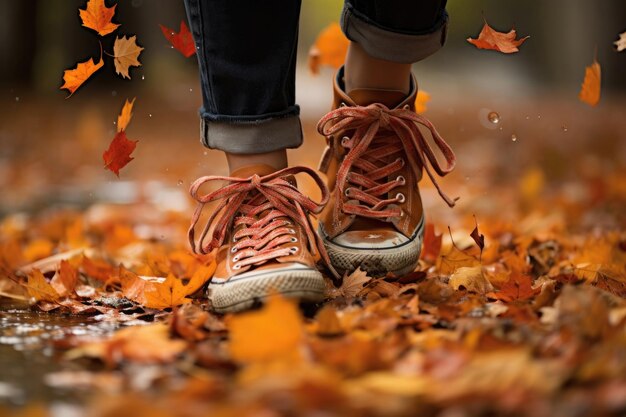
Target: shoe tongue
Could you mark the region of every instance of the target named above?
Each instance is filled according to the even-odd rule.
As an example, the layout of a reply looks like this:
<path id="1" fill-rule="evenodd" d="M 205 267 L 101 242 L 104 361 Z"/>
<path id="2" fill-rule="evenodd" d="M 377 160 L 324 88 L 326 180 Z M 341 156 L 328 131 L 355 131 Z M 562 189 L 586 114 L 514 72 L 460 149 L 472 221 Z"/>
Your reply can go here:
<path id="1" fill-rule="evenodd" d="M 230 174 L 231 177 L 244 178 L 248 178 L 256 174 L 261 177 L 268 175 L 276 171 L 276 169 L 271 166 L 263 164 L 255 164 L 251 165 L 248 165 L 235 170 Z"/>
<path id="2" fill-rule="evenodd" d="M 348 95 L 354 102 L 356 105 L 365 106 L 375 103 L 379 103 L 383 104 L 389 108 L 395 108 L 407 98 L 407 94 L 402 91 L 398 90 L 375 89 L 371 88 L 360 88 L 349 91 Z"/>

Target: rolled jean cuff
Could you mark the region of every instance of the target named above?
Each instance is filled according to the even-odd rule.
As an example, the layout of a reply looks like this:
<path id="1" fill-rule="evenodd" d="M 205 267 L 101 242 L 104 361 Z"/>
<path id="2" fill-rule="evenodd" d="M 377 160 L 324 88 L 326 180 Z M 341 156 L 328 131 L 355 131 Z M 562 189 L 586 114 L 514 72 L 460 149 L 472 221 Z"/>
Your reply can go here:
<path id="1" fill-rule="evenodd" d="M 298 113 L 285 115 L 280 117 L 263 118 L 259 119 L 257 115 L 253 121 L 240 117 L 226 119 L 222 117 L 218 119 L 201 113 L 200 129 L 202 144 L 211 149 L 216 149 L 235 154 L 251 154 L 266 153 L 282 149 L 299 147 L 303 140 L 302 127 Z"/>
<path id="2" fill-rule="evenodd" d="M 352 41 L 359 43 L 368 54 L 375 58 L 400 63 L 415 63 L 433 54 L 443 47 L 446 39 L 448 15 L 444 12 L 440 21 L 433 26 L 432 30 L 425 33 L 414 34 L 397 32 L 389 28 L 384 28 L 376 24 L 366 17 L 360 14 L 346 3 L 343 9 L 341 19 L 341 26 L 346 37 Z"/>

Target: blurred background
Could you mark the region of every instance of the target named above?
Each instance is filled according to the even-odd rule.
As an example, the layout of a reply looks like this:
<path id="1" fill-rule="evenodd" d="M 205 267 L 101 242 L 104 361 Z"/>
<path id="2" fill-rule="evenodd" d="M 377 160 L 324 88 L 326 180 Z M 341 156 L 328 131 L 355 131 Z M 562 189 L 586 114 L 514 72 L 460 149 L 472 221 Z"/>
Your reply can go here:
<path id="1" fill-rule="evenodd" d="M 200 146 L 197 109 L 201 105 L 196 57 L 185 58 L 170 46 L 158 28 L 160 23 L 177 31 L 185 13 L 182 0 L 119 0 L 114 21 L 121 24 L 117 31 L 103 39 L 81 25 L 77 10 L 85 7 L 86 0 L 0 0 L 0 189 L 0 216 L 24 210 L 38 210 L 54 204 L 84 206 L 103 200 L 123 203 L 146 197 L 165 208 L 188 210 L 186 191 L 192 180 L 201 175 L 227 173 L 223 155 Z M 626 160 L 626 52 L 617 52 L 613 44 L 626 29 L 626 2 L 622 0 L 554 0 L 548 1 L 448 0 L 450 23 L 447 46 L 435 55 L 413 66 L 421 88 L 431 95 L 426 114 L 456 150 L 460 161 L 458 169 L 442 182 L 450 194 L 460 195 L 460 212 L 502 213 L 502 198 L 540 200 L 547 195 L 564 194 L 577 204 L 602 205 L 616 194 L 623 198 Z M 312 77 L 306 65 L 307 52 L 319 32 L 331 22 L 338 20 L 342 4 L 341 0 L 304 0 L 301 14 L 297 101 L 301 105 L 306 141 L 301 149 L 290 151 L 292 162 L 316 166 L 324 142 L 315 131 L 315 123 L 330 106 L 332 68 Z M 70 98 L 60 88 L 64 70 L 101 53 L 99 42 L 110 52 L 116 35 L 137 35 L 138 43 L 145 48 L 140 57 L 143 66 L 131 69 L 130 81 L 116 76 L 111 60 Z M 139 141 L 133 161 L 121 171 L 120 178 L 103 169 L 102 154 L 115 134 L 115 122 L 125 99 L 136 97 L 133 120 L 127 130 L 128 138 Z M 519 37 L 531 35 L 518 53 L 509 55 L 476 49 L 465 40 L 479 35 L 484 20 L 501 32 L 516 28 Z M 596 56 L 602 67 L 602 100 L 594 109 L 578 101 L 578 96 L 585 69 Z M 425 184 L 425 199 L 440 222 L 454 223 L 455 217 Z M 622 225 L 623 218 L 618 215 L 608 225 Z M 499 115 L 497 124 L 486 116 L 492 111 Z"/>

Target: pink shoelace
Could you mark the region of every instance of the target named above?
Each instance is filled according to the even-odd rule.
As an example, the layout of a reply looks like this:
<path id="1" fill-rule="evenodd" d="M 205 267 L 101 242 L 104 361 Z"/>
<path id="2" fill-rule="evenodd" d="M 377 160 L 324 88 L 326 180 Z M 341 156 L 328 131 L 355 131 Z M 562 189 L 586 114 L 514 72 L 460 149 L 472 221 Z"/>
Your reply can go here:
<path id="1" fill-rule="evenodd" d="M 390 204 L 405 202 L 405 196 L 399 193 L 393 198 L 385 198 L 393 189 L 405 184 L 406 179 L 401 176 L 392 181 L 388 180 L 389 176 L 398 171 L 405 165 L 405 156 L 416 178 L 420 178 L 423 166 L 442 198 L 452 208 L 458 198 L 452 199 L 443 193 L 431 170 L 430 165 L 439 176 L 444 176 L 454 169 L 456 162 L 454 153 L 429 120 L 409 109 L 408 107 L 390 109 L 382 104 L 377 103 L 366 106 L 343 106 L 331 111 L 320 120 L 317 127 L 320 134 L 328 136 L 344 131 L 353 131 L 352 137 L 344 136 L 339 144 L 348 150 L 338 170 L 337 179 L 337 187 L 344 196 L 339 202 L 339 208 L 346 214 L 382 219 L 402 215 L 399 207 L 389 207 Z M 424 126 L 431 132 L 434 143 L 445 159 L 446 165 L 442 166 L 433 149 L 420 132 L 418 125 Z M 361 204 L 350 204 L 343 200 L 356 200 Z M 398 155 L 393 162 L 388 162 L 394 155 Z"/>
<path id="2" fill-rule="evenodd" d="M 329 199 L 328 188 L 316 171 L 306 167 L 290 167 L 262 177 L 257 175 L 247 178 L 220 176 L 205 176 L 198 179 L 193 183 L 190 189 L 191 196 L 199 202 L 194 212 L 188 234 L 189 240 L 194 252 L 206 254 L 223 245 L 228 230 L 238 229 L 232 236 L 233 241 L 232 252 L 236 252 L 233 268 L 238 269 L 250 265 L 259 265 L 273 259 L 294 254 L 299 250 L 296 246 L 284 247 L 284 243 L 297 242 L 292 225 L 292 221 L 300 225 L 306 234 L 310 250 L 314 254 L 318 251 L 325 262 L 330 265 L 329 259 L 321 240 L 313 230 L 308 213 L 320 213 Z M 321 202 L 316 202 L 304 195 L 284 177 L 304 173 L 313 179 L 322 192 Z M 219 201 L 218 205 L 210 215 L 198 240 L 195 239 L 195 229 L 205 205 L 214 201 Z M 199 194 L 200 186 L 214 181 L 227 181 L 230 183 L 208 194 Z M 209 242 L 205 241 L 213 225 L 213 229 Z M 258 217 L 264 211 L 265 215 Z"/>

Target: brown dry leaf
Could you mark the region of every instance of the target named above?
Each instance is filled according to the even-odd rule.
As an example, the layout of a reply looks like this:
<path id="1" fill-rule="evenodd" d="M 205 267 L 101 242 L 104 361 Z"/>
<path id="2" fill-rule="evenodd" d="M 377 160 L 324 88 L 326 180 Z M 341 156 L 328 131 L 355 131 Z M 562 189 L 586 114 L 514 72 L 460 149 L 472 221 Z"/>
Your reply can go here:
<path id="1" fill-rule="evenodd" d="M 77 63 L 76 69 L 69 69 L 64 71 L 63 79 L 65 83 L 59 89 L 67 89 L 70 93 L 66 98 L 71 97 L 78 88 L 97 71 L 104 66 L 102 54 L 98 63 L 94 63 L 93 58 L 91 58 L 87 61 L 81 63 Z"/>
<path id="2" fill-rule="evenodd" d="M 124 105 L 117 120 L 117 130 L 118 132 L 122 131 L 126 129 L 133 115 L 132 111 L 134 104 L 136 98 L 134 98 L 129 102 L 127 98 Z"/>
<path id="3" fill-rule="evenodd" d="M 456 290 L 463 286 L 467 291 L 484 294 L 494 289 L 492 285 L 485 277 L 482 271 L 482 267 L 478 265 L 471 267 L 460 267 L 454 272 L 450 278 L 449 285 Z"/>
<path id="4" fill-rule="evenodd" d="M 144 48 L 137 45 L 136 42 L 136 35 L 128 38 L 124 36 L 120 38 L 116 38 L 113 50 L 114 63 L 117 75 L 118 73 L 124 78 L 130 79 L 129 70 L 129 66 L 141 66 L 141 64 L 138 60 L 139 55 Z"/>
<path id="5" fill-rule="evenodd" d="M 86 9 L 79 9 L 79 14 L 82 21 L 82 26 L 95 30 L 99 35 L 104 36 L 116 30 L 121 25 L 112 23 L 112 19 L 115 13 L 116 4 L 109 8 L 105 6 L 104 0 L 89 0 L 86 5 Z"/>
<path id="6" fill-rule="evenodd" d="M 326 65 L 332 68 L 337 69 L 343 65 L 347 51 L 349 41 L 343 33 L 338 23 L 334 22 L 320 32 L 315 42 L 309 50 L 308 64 L 311 72 L 316 75 L 319 73 L 320 67 Z"/>
<path id="7" fill-rule="evenodd" d="M 229 350 L 233 360 L 244 363 L 259 363 L 276 360 L 281 361 L 298 355 L 298 348 L 303 338 L 303 323 L 297 306 L 291 301 L 279 296 L 271 296 L 261 310 L 244 313 L 227 317 L 226 323 L 230 337 Z"/>
<path id="8" fill-rule="evenodd" d="M 371 280 L 367 273 L 358 268 L 349 275 L 344 275 L 341 286 L 340 288 L 330 287 L 327 294 L 331 298 L 342 296 L 349 299 L 355 297 L 363 290 L 363 286 Z"/>
<path id="9" fill-rule="evenodd" d="M 442 234 L 436 234 L 433 223 L 427 223 L 425 229 L 424 237 L 423 242 L 421 254 L 422 259 L 428 262 L 434 263 L 439 256 L 441 250 L 442 242 Z"/>
<path id="10" fill-rule="evenodd" d="M 619 34 L 619 39 L 613 43 L 616 46 L 616 51 L 620 52 L 626 49 L 626 32 L 622 32 L 624 33 Z"/>
<path id="11" fill-rule="evenodd" d="M 42 271 L 37 270 L 33 270 L 28 276 L 27 288 L 29 295 L 38 301 L 51 301 L 53 302 L 59 299 L 59 294 L 55 290 L 48 282 L 41 272 Z"/>
<path id="12" fill-rule="evenodd" d="M 588 104 L 593 107 L 599 103 L 601 95 L 601 67 L 597 59 L 594 59 L 593 63 L 585 68 L 585 77 L 579 93 L 579 99 L 583 102 Z"/>
<path id="13" fill-rule="evenodd" d="M 516 300 L 524 300 L 529 299 L 540 293 L 541 288 L 533 288 L 530 276 L 517 273 L 518 272 L 513 272 L 510 276 L 507 282 L 502 285 L 497 292 L 491 292 L 487 294 L 488 297 L 506 302 L 510 302 Z"/>
<path id="14" fill-rule="evenodd" d="M 74 290 L 78 281 L 78 270 L 73 266 L 66 260 L 61 260 L 60 267 L 58 273 L 53 277 L 50 283 L 51 285 L 59 295 L 64 296 L 70 295 Z"/>
<path id="15" fill-rule="evenodd" d="M 477 39 L 469 38 L 466 40 L 480 49 L 484 49 L 493 50 L 508 54 L 518 52 L 518 48 L 529 36 L 523 37 L 525 38 L 516 39 L 517 35 L 515 30 L 513 29 L 507 33 L 500 32 L 496 31 L 488 25 L 486 21 Z"/>

